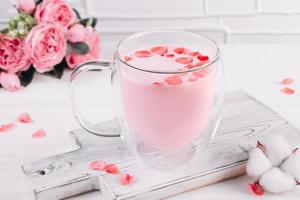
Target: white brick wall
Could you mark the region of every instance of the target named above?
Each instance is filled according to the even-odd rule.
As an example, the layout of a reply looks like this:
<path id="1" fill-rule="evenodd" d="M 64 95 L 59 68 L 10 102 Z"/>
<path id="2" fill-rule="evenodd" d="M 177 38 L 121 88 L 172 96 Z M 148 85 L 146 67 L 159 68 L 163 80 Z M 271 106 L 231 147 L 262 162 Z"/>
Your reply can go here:
<path id="1" fill-rule="evenodd" d="M 121 38 L 133 32 L 154 29 L 180 29 L 198 32 L 203 32 L 210 35 L 220 42 L 237 43 L 300 43 L 300 0 L 153 0 L 151 1 L 143 0 L 68 0 L 71 4 L 85 16 L 97 16 L 99 19 L 98 29 L 102 36 L 102 39 L 116 42 Z M 0 22 L 4 22 L 15 13 L 10 0 L 1 1 L 0 12 Z"/>
<path id="2" fill-rule="evenodd" d="M 256 9 L 256 1 L 254 0 L 207 0 L 206 2 L 207 14 L 210 15 L 235 15 L 240 14 L 238 15 L 250 14 L 254 14 Z"/>

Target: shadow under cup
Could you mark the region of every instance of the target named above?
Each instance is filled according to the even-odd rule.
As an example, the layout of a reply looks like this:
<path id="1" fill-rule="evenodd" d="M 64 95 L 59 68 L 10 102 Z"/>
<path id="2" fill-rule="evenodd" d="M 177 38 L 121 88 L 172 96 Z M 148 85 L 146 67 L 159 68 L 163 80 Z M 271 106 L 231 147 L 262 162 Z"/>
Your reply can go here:
<path id="1" fill-rule="evenodd" d="M 154 31 L 144 33 L 136 34 L 124 40 L 119 43 L 115 57 L 115 64 L 113 68 L 112 81 L 113 89 L 115 94 L 116 114 L 120 124 L 123 138 L 127 141 L 128 145 L 144 163 L 156 168 L 171 168 L 186 163 L 196 157 L 197 153 L 205 153 L 205 148 L 208 143 L 215 133 L 220 117 L 221 106 L 223 101 L 223 71 L 220 59 L 219 49 L 214 41 L 204 36 L 192 33 L 179 31 Z M 183 47 L 209 55 L 209 61 L 205 62 L 198 66 L 178 71 L 171 67 L 163 70 L 156 66 L 132 64 L 123 58 L 134 51 L 159 45 L 170 47 Z M 171 77 L 180 77 L 181 84 L 167 84 L 166 80 Z"/>

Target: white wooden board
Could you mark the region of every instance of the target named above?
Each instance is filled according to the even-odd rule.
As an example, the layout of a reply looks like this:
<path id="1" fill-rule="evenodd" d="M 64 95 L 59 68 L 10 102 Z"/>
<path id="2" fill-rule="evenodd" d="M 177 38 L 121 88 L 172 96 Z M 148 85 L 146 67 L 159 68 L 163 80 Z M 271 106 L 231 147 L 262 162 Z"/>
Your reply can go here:
<path id="1" fill-rule="evenodd" d="M 78 146 L 78 150 L 46 158 L 31 163 L 23 164 L 22 169 L 31 182 L 36 200 L 56 200 L 72 196 L 94 190 L 100 190 L 109 199 L 119 200 L 132 199 L 160 199 L 243 174 L 245 173 L 244 165 L 247 159 L 247 151 L 256 144 L 257 139 L 266 139 L 269 135 L 278 133 L 283 134 L 293 147 L 300 145 L 300 133 L 285 120 L 267 107 L 251 97 L 243 91 L 234 91 L 226 94 L 222 120 L 214 140 L 210 144 L 206 151 L 199 155 L 196 161 L 183 169 L 168 171 L 160 171 L 147 168 L 139 163 L 126 147 L 123 141 L 119 138 L 104 138 L 92 135 L 82 130 L 71 131 L 71 134 Z M 88 164 L 94 160 L 104 160 L 108 162 L 115 163 L 119 166 L 121 171 L 130 173 L 136 177 L 136 181 L 131 187 L 123 186 L 118 183 L 118 176 L 92 171 L 88 169 Z M 106 122 L 103 126 L 106 131 L 115 131 L 113 122 Z"/>

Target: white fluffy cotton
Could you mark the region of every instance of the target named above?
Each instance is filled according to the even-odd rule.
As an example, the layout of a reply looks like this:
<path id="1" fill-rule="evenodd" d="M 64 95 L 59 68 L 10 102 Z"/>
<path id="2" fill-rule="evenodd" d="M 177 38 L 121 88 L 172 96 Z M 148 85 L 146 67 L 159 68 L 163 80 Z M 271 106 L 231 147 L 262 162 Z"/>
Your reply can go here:
<path id="1" fill-rule="evenodd" d="M 255 148 L 251 150 L 249 154 L 249 159 L 246 165 L 246 170 L 248 175 L 257 179 L 258 178 L 265 172 L 271 168 L 272 168 L 272 164 L 266 156 L 262 151 L 262 150 L 258 148 Z"/>
<path id="2" fill-rule="evenodd" d="M 284 137 L 279 134 L 275 134 L 270 137 L 266 138 L 262 141 L 261 142 L 264 147 L 265 147 L 267 156 L 269 159 L 273 164 L 275 166 L 279 165 L 280 163 L 292 153 L 292 149 L 289 144 L 285 139 Z"/>
<path id="3" fill-rule="evenodd" d="M 300 183 L 300 149 L 299 149 L 294 152 L 281 164 L 280 168 L 285 172 L 291 175 Z"/>
<path id="4" fill-rule="evenodd" d="M 262 175 L 262 176 L 259 181 L 259 184 L 267 191 L 273 193 L 278 194 L 290 191 L 294 189 L 296 185 L 296 182 L 294 178 L 290 175 L 282 171 L 277 167 L 274 167 Z"/>

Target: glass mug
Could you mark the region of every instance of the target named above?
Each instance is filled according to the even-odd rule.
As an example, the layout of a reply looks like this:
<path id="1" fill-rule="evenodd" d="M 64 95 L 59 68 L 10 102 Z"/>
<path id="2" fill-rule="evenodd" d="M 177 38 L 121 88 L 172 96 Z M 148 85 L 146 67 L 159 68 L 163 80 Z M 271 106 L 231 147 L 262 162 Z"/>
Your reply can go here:
<path id="1" fill-rule="evenodd" d="M 84 63 L 71 74 L 71 88 L 70 93 L 71 103 L 75 117 L 83 128 L 93 134 L 106 137 L 117 137 L 121 136 L 138 159 L 155 168 L 166 169 L 179 166 L 192 160 L 200 153 L 204 153 L 205 148 L 214 135 L 219 124 L 223 99 L 223 69 L 218 46 L 213 40 L 205 36 L 185 31 L 151 31 L 135 34 L 124 39 L 118 44 L 113 61 L 95 60 Z M 104 70 L 110 70 L 115 112 L 115 132 L 104 132 L 87 121 L 79 112 L 74 99 L 74 83 L 78 76 L 87 71 L 96 71 L 100 73 Z M 130 64 L 126 58 L 130 53 L 140 49 L 157 45 L 170 46 L 182 46 L 205 53 L 211 58 L 197 67 L 185 68 L 179 71 L 171 68 L 152 68 L 145 64 L 138 63 Z M 180 77 L 180 84 L 174 84 L 174 77 Z M 167 77 L 171 78 L 170 84 L 166 84 Z M 196 80 L 189 80 L 192 76 Z"/>

